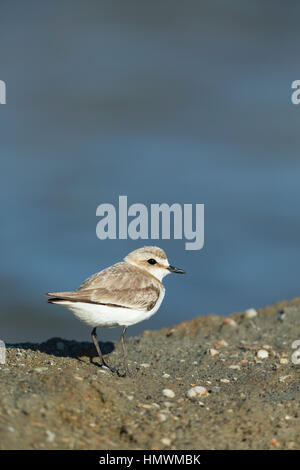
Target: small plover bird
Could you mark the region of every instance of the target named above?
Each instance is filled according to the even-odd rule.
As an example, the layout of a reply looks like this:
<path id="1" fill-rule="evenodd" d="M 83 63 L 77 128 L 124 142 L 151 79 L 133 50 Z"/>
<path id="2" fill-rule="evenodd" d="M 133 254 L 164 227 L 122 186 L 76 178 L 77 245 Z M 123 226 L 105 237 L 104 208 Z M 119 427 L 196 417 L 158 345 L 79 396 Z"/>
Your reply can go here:
<path id="1" fill-rule="evenodd" d="M 114 371 L 114 369 L 106 364 L 103 358 L 96 334 L 96 327 L 105 327 L 109 328 L 122 327 L 121 341 L 123 352 L 125 373 L 129 374 L 125 341 L 127 327 L 148 319 L 159 309 L 165 294 L 165 289 L 161 281 L 170 272 L 184 274 L 183 270 L 170 265 L 164 251 L 158 247 L 148 246 L 136 250 L 127 255 L 122 262 L 117 263 L 91 276 L 75 291 L 63 292 L 50 292 L 44 295 L 50 296 L 49 303 L 61 305 L 67 307 L 77 318 L 93 327 L 91 335 L 102 365 Z"/>

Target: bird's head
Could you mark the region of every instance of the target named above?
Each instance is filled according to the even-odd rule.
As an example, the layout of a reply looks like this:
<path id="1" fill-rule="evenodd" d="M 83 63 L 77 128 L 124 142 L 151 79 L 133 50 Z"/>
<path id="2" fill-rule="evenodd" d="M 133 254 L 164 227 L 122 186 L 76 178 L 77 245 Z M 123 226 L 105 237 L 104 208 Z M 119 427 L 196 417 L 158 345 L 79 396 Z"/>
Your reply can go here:
<path id="1" fill-rule="evenodd" d="M 136 250 L 130 253 L 126 256 L 124 260 L 128 263 L 136 266 L 148 272 L 155 277 L 161 281 L 166 275 L 172 272 L 177 273 L 183 274 L 186 272 L 181 269 L 176 268 L 170 265 L 167 258 L 166 254 L 161 248 L 153 246 L 147 246 Z"/>

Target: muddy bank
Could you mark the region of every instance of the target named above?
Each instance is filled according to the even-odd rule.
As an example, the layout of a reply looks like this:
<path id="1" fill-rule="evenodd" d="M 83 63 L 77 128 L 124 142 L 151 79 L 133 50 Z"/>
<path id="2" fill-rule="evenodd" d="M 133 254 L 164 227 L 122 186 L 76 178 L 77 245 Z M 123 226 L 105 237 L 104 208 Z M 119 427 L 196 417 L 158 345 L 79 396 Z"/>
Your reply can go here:
<path id="1" fill-rule="evenodd" d="M 61 338 L 53 338 L 42 344 L 23 344 L 7 345 L 7 361 L 0 368 L 0 449 L 295 449 L 300 448 L 300 420 L 299 416 L 300 382 L 300 365 L 292 362 L 292 342 L 300 338 L 300 298 L 258 310 L 247 315 L 243 312 L 225 317 L 213 316 L 203 317 L 158 331 L 145 331 L 141 336 L 129 339 L 127 343 L 130 369 L 135 377 L 119 377 L 99 367 L 92 342 L 67 341 Z M 107 362 L 123 370 L 120 343 L 101 344 Z"/>

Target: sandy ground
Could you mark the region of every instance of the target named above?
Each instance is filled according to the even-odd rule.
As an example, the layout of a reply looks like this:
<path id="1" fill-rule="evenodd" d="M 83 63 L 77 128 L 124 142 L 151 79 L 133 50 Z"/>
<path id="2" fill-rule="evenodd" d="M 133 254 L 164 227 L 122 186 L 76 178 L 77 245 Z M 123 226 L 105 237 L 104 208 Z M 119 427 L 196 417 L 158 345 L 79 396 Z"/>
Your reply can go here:
<path id="1" fill-rule="evenodd" d="M 7 363 L 0 366 L 0 449 L 295 449 L 300 448 L 300 412 L 299 408 L 300 390 L 300 365 L 292 362 L 292 341 L 300 339 L 300 298 L 256 311 L 258 316 L 248 319 L 244 312 L 227 317 L 211 316 L 198 318 L 161 331 L 145 331 L 141 336 L 129 339 L 127 344 L 132 377 L 119 377 L 99 367 L 92 342 L 82 343 L 55 338 L 41 344 L 23 344 L 7 345 Z M 107 362 L 123 370 L 120 343 L 101 343 Z"/>

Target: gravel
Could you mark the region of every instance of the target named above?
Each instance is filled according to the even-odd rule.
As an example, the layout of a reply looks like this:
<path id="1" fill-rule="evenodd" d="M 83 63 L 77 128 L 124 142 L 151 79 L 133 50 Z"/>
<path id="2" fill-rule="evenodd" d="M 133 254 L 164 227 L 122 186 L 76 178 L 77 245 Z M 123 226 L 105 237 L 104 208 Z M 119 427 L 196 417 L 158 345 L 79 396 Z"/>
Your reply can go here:
<path id="1" fill-rule="evenodd" d="M 300 338 L 300 298 L 287 302 L 281 302 L 273 306 L 255 310 L 258 315 L 233 314 L 226 318 L 213 315 L 202 317 L 158 331 L 146 331 L 138 337 L 128 338 L 129 367 L 134 377 L 120 377 L 106 369 L 100 369 L 92 343 L 53 338 L 42 344 L 29 344 L 7 345 L 6 364 L 0 364 L 0 449 L 295 449 L 300 447 L 299 379 L 300 365 L 292 361 L 292 343 Z M 123 372 L 121 345 L 117 342 L 101 344 L 107 362 Z M 261 356 L 260 350 L 268 352 Z"/>

